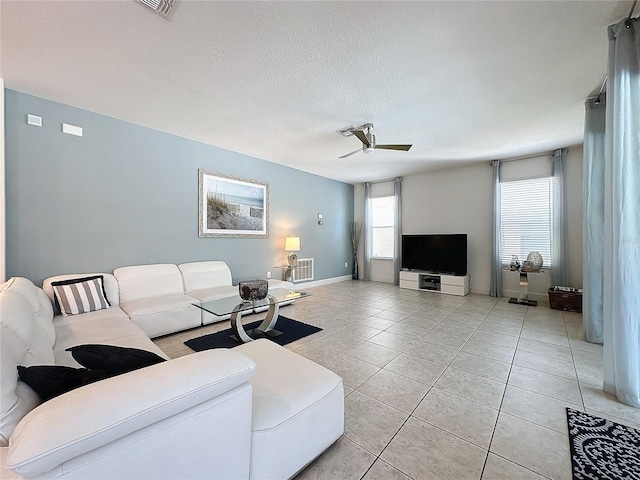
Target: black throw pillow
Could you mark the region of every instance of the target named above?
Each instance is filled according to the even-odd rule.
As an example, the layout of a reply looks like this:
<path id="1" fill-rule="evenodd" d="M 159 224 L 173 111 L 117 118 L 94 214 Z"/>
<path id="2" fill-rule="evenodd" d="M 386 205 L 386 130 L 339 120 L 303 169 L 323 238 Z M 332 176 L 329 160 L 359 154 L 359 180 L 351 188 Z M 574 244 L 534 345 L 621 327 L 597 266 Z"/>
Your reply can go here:
<path id="1" fill-rule="evenodd" d="M 93 370 L 101 370 L 111 375 L 117 375 L 128 372 L 162 362 L 167 360 L 154 353 L 147 351 L 133 348 L 108 345 L 94 344 L 87 344 L 70 347 L 65 350 L 70 351 L 73 357 L 78 363 L 87 368 Z"/>
<path id="2" fill-rule="evenodd" d="M 62 394 L 85 385 L 101 380 L 110 376 L 106 372 L 98 370 L 90 370 L 83 368 L 79 369 L 63 366 L 48 365 L 27 367 L 21 366 L 17 367 L 19 378 L 36 392 L 43 402 Z"/>

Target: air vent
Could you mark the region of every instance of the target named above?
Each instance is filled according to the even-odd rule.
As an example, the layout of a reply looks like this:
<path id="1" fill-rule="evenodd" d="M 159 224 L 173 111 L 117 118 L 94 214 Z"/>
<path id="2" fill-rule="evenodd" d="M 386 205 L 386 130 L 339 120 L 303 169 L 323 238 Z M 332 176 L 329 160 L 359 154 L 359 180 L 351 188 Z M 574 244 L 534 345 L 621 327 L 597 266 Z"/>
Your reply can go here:
<path id="1" fill-rule="evenodd" d="M 313 280 L 314 276 L 314 258 L 307 258 L 305 259 L 298 259 L 297 264 L 297 268 L 293 270 L 293 278 L 295 282 L 302 281 L 306 281 Z"/>
<path id="2" fill-rule="evenodd" d="M 137 0 L 141 3 L 150 8 L 160 15 L 166 18 L 169 16 L 177 0 Z"/>

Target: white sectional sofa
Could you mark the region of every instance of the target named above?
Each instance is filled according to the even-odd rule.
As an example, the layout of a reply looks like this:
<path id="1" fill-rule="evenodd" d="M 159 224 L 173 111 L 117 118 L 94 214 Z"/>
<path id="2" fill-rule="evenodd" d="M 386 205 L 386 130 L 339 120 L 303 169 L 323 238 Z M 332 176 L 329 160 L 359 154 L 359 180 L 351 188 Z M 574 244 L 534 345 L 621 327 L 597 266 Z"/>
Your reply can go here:
<path id="1" fill-rule="evenodd" d="M 233 285 L 231 271 L 224 261 L 203 261 L 177 265 L 171 264 L 159 264 L 118 267 L 113 273 L 59 275 L 45 279 L 42 287 L 53 302 L 54 298 L 52 283 L 64 280 L 102 274 L 107 298 L 111 304 L 119 307 L 148 337 L 152 338 L 229 319 L 230 315 L 217 316 L 193 307 L 193 305 L 220 298 L 238 296 L 238 287 Z M 293 283 L 269 279 L 269 288 L 294 288 Z"/>
<path id="2" fill-rule="evenodd" d="M 196 353 L 86 385 L 41 403 L 37 394 L 17 377 L 16 366 L 53 365 L 80 367 L 66 348 L 83 344 L 103 344 L 147 350 L 169 359 L 149 338 L 153 334 L 205 323 L 197 308 L 185 302 L 208 299 L 205 286 L 216 276 L 231 281 L 217 261 L 214 269 L 201 265 L 150 268 L 165 280 L 154 297 L 147 285 L 137 285 L 134 279 L 144 283 L 150 278 L 126 267 L 113 275 L 102 274 L 111 308 L 71 316 L 53 315 L 51 281 L 75 277 L 63 276 L 46 280 L 43 291 L 24 278 L 13 278 L 0 286 L 1 365 L 0 470 L 1 479 L 19 478 L 134 479 L 222 478 L 284 479 L 294 475 L 332 444 L 343 433 L 344 399 L 342 380 L 330 371 L 267 340 L 257 340 L 233 349 L 217 349 Z M 183 291 L 178 293 L 174 271 L 183 276 Z M 232 291 L 229 285 L 220 285 L 219 293 Z M 198 314 L 183 316 L 188 307 Z M 187 287 L 189 293 L 199 292 L 199 297 L 184 294 Z"/>

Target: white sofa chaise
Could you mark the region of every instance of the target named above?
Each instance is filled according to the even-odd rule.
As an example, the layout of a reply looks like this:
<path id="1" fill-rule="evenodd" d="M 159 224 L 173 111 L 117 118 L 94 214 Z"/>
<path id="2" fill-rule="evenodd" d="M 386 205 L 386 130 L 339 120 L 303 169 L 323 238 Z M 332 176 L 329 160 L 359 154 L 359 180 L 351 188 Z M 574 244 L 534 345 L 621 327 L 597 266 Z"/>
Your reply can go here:
<path id="1" fill-rule="evenodd" d="M 115 276 L 102 273 L 111 308 L 69 316 L 54 315 L 50 297 L 26 279 L 14 278 L 0 286 L 1 395 L 0 440 L 0 478 L 136 479 L 225 478 L 283 479 L 295 475 L 343 433 L 344 397 L 341 378 L 320 366 L 267 340 L 259 340 L 231 349 L 218 349 L 196 353 L 107 379 L 70 391 L 41 404 L 37 395 L 17 377 L 16 366 L 49 365 L 79 366 L 65 349 L 75 345 L 96 343 L 144 349 L 168 358 L 119 306 L 121 302 Z"/>

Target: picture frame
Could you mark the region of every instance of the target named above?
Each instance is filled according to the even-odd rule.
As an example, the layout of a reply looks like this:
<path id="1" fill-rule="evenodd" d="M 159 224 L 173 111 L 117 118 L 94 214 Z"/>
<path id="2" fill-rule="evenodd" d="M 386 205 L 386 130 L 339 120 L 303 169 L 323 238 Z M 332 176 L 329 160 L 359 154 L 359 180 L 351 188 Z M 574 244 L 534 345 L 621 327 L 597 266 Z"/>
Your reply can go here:
<path id="1" fill-rule="evenodd" d="M 267 183 L 200 169 L 199 172 L 199 237 L 268 238 L 269 202 L 269 187 Z"/>

